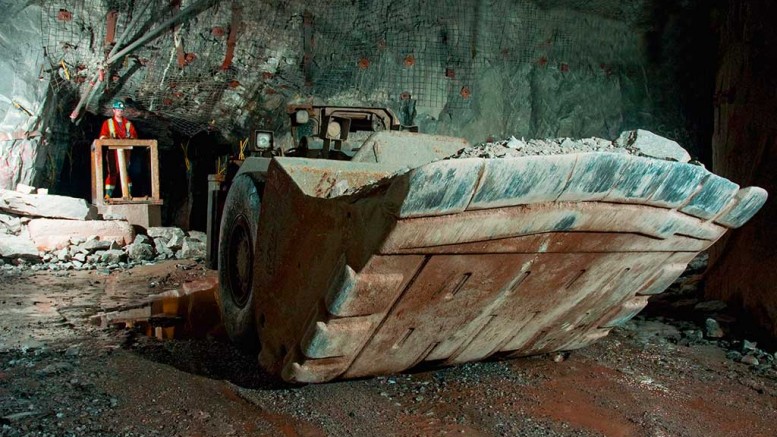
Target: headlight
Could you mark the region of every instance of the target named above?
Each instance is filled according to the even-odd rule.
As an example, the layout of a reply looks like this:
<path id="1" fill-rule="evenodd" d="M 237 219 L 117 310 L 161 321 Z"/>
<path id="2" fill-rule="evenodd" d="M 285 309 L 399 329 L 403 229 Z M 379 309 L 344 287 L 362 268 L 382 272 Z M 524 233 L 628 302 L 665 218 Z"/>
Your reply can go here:
<path id="1" fill-rule="evenodd" d="M 307 124 L 309 121 L 309 113 L 305 110 L 299 110 L 295 112 L 295 122 L 298 124 Z"/>
<path id="2" fill-rule="evenodd" d="M 341 124 L 335 121 L 331 121 L 327 126 L 326 137 L 332 139 L 340 139 L 342 130 Z"/>
<path id="3" fill-rule="evenodd" d="M 255 148 L 258 150 L 265 150 L 273 148 L 273 133 L 265 131 L 255 131 Z"/>

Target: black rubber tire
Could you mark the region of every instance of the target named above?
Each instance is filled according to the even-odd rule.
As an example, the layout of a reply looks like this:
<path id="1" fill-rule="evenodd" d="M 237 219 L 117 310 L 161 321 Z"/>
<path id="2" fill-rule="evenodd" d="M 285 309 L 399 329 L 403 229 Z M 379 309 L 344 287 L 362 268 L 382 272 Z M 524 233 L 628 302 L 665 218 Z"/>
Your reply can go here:
<path id="1" fill-rule="evenodd" d="M 263 184 L 258 178 L 250 174 L 241 174 L 234 179 L 227 195 L 221 221 L 218 251 L 219 305 L 225 329 L 231 341 L 243 351 L 255 353 L 260 349 L 254 314 L 254 255 L 256 247 L 258 222 L 260 213 Z"/>

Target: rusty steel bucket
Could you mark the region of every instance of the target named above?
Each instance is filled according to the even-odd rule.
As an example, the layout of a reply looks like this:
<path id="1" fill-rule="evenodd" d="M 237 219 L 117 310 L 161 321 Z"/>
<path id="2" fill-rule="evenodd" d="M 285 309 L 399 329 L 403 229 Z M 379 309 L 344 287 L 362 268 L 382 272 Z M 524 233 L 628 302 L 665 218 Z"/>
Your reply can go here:
<path id="1" fill-rule="evenodd" d="M 318 382 L 399 372 L 423 362 L 446 365 L 485 359 L 493 355 L 520 356 L 581 348 L 608 334 L 609 330 L 639 313 L 651 295 L 662 292 L 684 271 L 689 261 L 723 235 L 727 229 L 743 225 L 765 203 L 766 191 L 756 187 L 742 188 L 695 165 L 610 153 L 584 153 L 504 159 L 457 159 L 436 161 L 405 172 L 378 164 L 285 158 L 274 159 L 266 172 L 254 259 L 253 299 L 258 337 L 261 343 L 260 364 L 291 382 Z"/>

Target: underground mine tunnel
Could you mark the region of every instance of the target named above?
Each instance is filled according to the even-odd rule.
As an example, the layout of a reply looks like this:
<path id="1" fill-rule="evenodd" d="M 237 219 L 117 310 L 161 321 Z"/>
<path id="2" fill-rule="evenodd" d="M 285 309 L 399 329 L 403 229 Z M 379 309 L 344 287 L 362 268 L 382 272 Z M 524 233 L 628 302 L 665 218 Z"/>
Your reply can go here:
<path id="1" fill-rule="evenodd" d="M 316 2 L 261 0 L 0 0 L 0 420 L 0 436 L 528 435 L 637 436 L 777 435 L 777 261 L 774 250 L 776 129 L 777 6 L 765 0 L 444 0 L 427 2 L 339 0 Z"/>

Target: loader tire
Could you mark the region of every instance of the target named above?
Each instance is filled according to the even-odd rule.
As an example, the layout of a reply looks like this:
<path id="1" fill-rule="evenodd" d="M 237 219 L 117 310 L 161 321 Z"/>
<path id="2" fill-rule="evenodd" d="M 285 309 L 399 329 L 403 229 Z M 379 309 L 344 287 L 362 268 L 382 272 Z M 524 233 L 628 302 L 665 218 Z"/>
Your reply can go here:
<path id="1" fill-rule="evenodd" d="M 258 221 L 260 215 L 262 184 L 257 178 L 249 174 L 242 174 L 235 178 L 230 188 L 226 199 L 221 222 L 218 252 L 219 304 L 225 329 L 231 341 L 244 352 L 256 353 L 260 348 L 254 316 L 254 253 L 256 246 Z"/>

